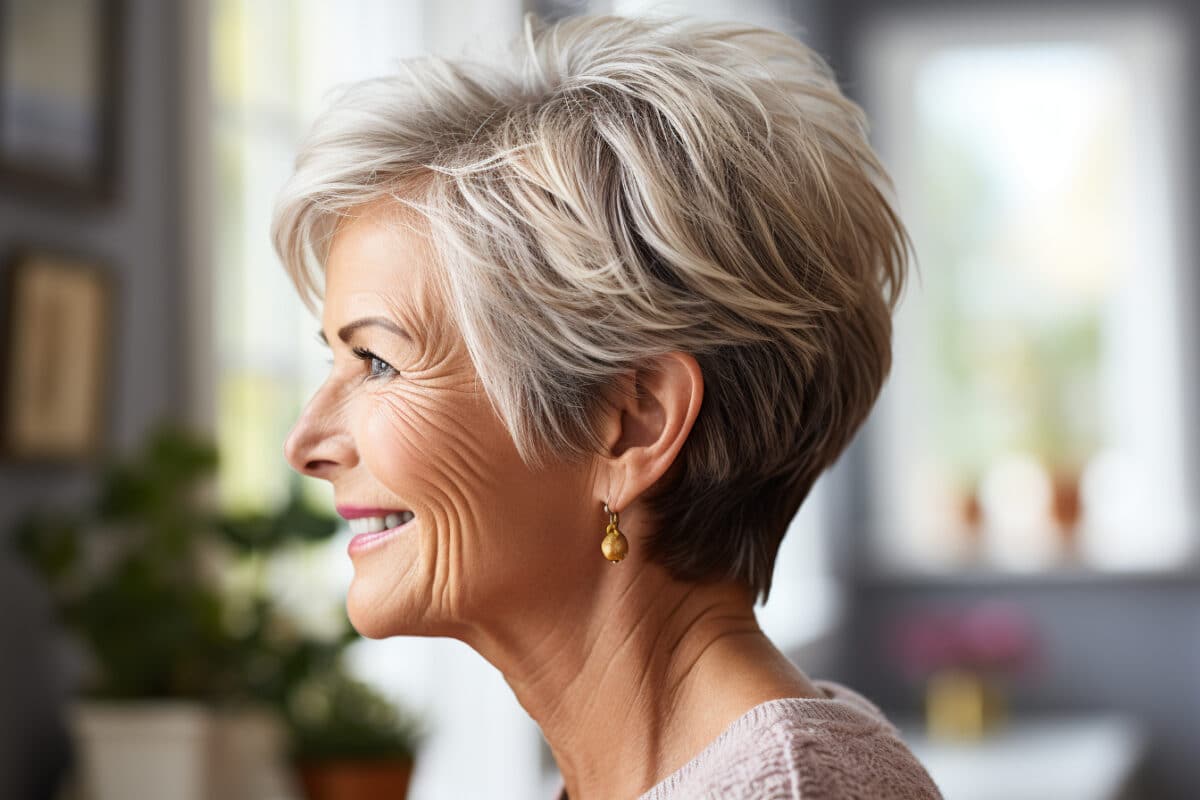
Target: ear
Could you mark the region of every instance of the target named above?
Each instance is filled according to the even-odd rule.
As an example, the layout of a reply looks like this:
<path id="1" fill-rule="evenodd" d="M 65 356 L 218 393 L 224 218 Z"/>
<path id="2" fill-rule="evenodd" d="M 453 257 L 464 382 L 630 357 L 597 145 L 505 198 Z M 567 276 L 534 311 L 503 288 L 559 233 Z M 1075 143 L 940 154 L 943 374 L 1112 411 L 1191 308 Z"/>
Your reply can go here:
<path id="1" fill-rule="evenodd" d="M 688 353 L 670 352 L 633 371 L 609 396 L 601 428 L 605 447 L 598 478 L 597 490 L 601 500 L 609 502 L 615 510 L 624 510 L 658 481 L 674 463 L 695 422 L 702 404 L 704 384 L 702 372 L 695 358 Z"/>

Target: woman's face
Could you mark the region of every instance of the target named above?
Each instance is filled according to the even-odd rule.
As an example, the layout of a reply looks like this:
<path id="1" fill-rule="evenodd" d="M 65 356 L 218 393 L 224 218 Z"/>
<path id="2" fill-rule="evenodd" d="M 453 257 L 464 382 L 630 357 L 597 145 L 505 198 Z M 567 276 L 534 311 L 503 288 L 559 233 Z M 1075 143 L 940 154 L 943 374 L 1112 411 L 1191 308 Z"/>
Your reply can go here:
<path id="1" fill-rule="evenodd" d="M 436 266 L 420 220 L 412 214 L 376 204 L 337 229 L 327 258 L 322 330 L 334 356 L 330 373 L 298 420 L 286 443 L 287 459 L 296 470 L 331 482 L 339 513 L 372 531 L 349 546 L 355 574 L 346 602 L 351 621 L 362 634 L 375 638 L 399 634 L 466 636 L 472 628 L 557 597 L 584 581 L 600 560 L 598 544 L 605 524 L 590 465 L 551 463 L 536 472 L 525 466 L 477 379 L 476 371 L 435 287 Z"/>

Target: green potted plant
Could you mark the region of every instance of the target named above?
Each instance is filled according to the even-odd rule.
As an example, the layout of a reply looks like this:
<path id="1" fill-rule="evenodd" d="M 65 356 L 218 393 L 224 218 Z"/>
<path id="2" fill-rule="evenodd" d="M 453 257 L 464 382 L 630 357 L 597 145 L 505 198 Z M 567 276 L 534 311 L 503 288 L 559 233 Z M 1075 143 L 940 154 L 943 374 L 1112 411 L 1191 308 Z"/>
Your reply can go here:
<path id="1" fill-rule="evenodd" d="M 404 798 L 407 793 L 416 751 L 423 737 L 420 722 L 391 703 L 370 686 L 349 676 L 338 664 L 326 672 L 313 675 L 295 687 L 287 705 L 287 717 L 292 736 L 292 757 L 308 800 L 349 800 L 371 797 Z"/>
<path id="2" fill-rule="evenodd" d="M 239 772 L 235 769 L 208 770 L 214 760 L 213 743 L 243 739 L 244 727 L 232 722 L 234 715 L 215 713 L 227 677 L 234 674 L 235 644 L 222 627 L 222 596 L 211 572 L 216 518 L 202 498 L 203 482 L 217 466 L 213 448 L 177 430 L 158 430 L 132 458 L 103 466 L 94 502 L 80 509 L 40 509 L 20 521 L 12 539 L 20 553 L 40 572 L 84 668 L 70 720 L 80 757 L 76 777 L 87 794 L 98 799 L 135 796 L 186 798 L 217 791 L 231 797 L 250 794 L 219 781 Z"/>
<path id="3" fill-rule="evenodd" d="M 213 445 L 176 428 L 162 427 L 131 458 L 104 466 L 95 503 L 79 511 L 41 510 L 21 520 L 11 541 L 44 578 L 62 621 L 85 656 L 86 670 L 73 720 L 82 755 L 82 779 L 93 797 L 256 797 L 287 792 L 291 777 L 282 769 L 286 749 L 317 753 L 316 742 L 357 741 L 364 752 L 383 753 L 387 725 L 408 719 L 381 698 L 366 704 L 368 687 L 354 684 L 341 668 L 341 651 L 358 637 L 344 617 L 334 632 L 320 637 L 305 634 L 270 595 L 262 578 L 267 560 L 287 546 L 322 541 L 336 533 L 336 519 L 307 509 L 297 490 L 276 513 L 229 515 L 215 510 L 208 489 L 218 463 Z M 321 720 L 302 701 L 315 682 L 336 688 L 338 712 Z M 395 726 L 391 753 L 402 752 L 411 770 L 415 726 Z M 252 576 L 244 585 L 233 589 L 226 578 L 233 572 Z"/>

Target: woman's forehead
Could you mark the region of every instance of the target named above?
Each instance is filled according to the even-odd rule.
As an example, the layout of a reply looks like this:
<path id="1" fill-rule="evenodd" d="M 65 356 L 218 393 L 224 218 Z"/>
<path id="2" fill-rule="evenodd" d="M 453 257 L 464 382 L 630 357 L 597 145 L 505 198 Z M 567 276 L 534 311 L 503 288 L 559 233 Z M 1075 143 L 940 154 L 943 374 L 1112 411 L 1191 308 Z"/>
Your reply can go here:
<path id="1" fill-rule="evenodd" d="M 445 305 L 435 287 L 436 258 L 428 234 L 427 222 L 416 214 L 393 203 L 390 207 L 374 207 L 342 220 L 335 230 L 326 262 L 323 325 L 326 332 L 335 331 L 345 324 L 369 317 L 383 317 L 394 321 L 414 343 L 428 342 L 430 336 L 445 337 Z"/>
<path id="2" fill-rule="evenodd" d="M 421 219 L 414 219 L 412 214 L 400 214 L 394 209 L 371 207 L 361 213 L 346 217 L 338 225 L 333 234 L 325 267 L 326 304 L 358 297 L 360 303 L 364 297 L 417 299 L 426 294 L 433 265 L 433 252 Z"/>

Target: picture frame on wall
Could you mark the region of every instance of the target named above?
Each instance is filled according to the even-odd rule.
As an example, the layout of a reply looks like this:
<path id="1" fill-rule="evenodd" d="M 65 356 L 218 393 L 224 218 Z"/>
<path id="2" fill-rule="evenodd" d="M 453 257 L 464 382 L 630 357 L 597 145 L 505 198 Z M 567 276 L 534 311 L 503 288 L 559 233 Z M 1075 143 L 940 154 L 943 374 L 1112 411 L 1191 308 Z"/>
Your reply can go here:
<path id="1" fill-rule="evenodd" d="M 88 461 L 100 453 L 104 442 L 113 319 L 113 294 L 107 270 L 92 261 L 47 250 L 31 249 L 14 256 L 7 271 L 6 305 L 3 361 L 0 430 L 0 451 L 7 460 L 59 462 Z"/>
<path id="2" fill-rule="evenodd" d="M 37 195 L 70 205 L 99 205 L 111 199 L 115 192 L 116 158 L 116 122 L 118 107 L 121 0 L 0 0 L 0 187 Z"/>

